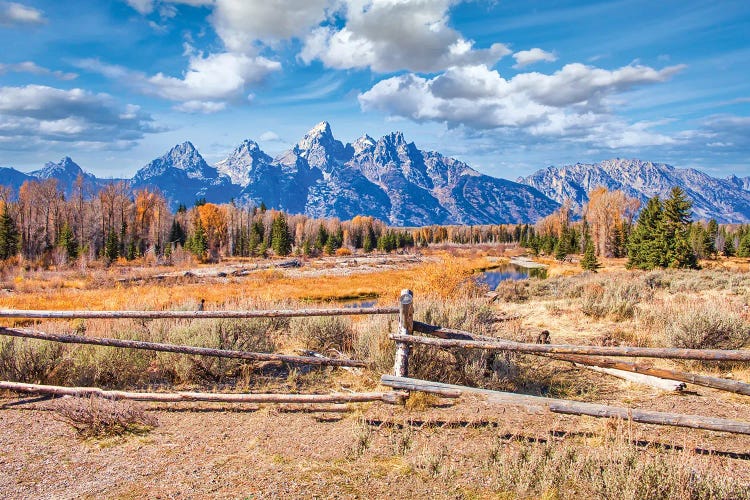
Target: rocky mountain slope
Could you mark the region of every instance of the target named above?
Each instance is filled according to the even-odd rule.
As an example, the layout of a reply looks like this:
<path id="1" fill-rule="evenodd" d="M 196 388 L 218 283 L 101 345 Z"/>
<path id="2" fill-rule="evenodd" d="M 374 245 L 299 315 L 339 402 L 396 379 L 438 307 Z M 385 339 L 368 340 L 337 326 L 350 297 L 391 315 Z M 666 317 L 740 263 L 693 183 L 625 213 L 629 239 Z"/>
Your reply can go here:
<path id="1" fill-rule="evenodd" d="M 706 219 L 714 218 L 721 222 L 750 222 L 750 178 L 733 177 L 726 179 L 715 178 L 695 169 L 683 169 L 660 163 L 655 163 L 633 159 L 613 159 L 594 164 L 578 164 L 560 167 L 551 167 L 539 171 L 518 181 L 536 188 L 552 199 L 560 202 L 569 197 L 576 205 L 580 206 L 588 201 L 587 193 L 600 185 L 611 190 L 618 189 L 624 191 L 627 195 L 640 199 L 644 204 L 650 198 L 656 195 L 667 197 L 672 187 L 678 186 L 684 190 L 693 203 L 693 218 L 698 219 Z"/>
<path id="2" fill-rule="evenodd" d="M 377 139 L 364 135 L 351 144 L 345 144 L 335 138 L 328 123 L 322 122 L 313 128 L 292 148 L 274 158 L 263 152 L 256 142 L 246 139 L 224 159 L 210 167 L 190 141 L 180 144 L 139 170 L 129 182 L 133 188 L 159 188 L 175 209 L 180 204 L 191 205 L 198 199 L 219 203 L 230 201 L 258 205 L 262 202 L 269 207 L 312 216 L 348 219 L 356 215 L 370 215 L 394 225 L 413 226 L 432 224 L 473 224 L 533 222 L 555 210 L 566 197 L 580 206 L 587 201 L 587 193 L 598 186 L 621 190 L 644 201 L 655 195 L 666 197 L 673 186 L 681 186 L 692 200 L 695 219 L 715 218 L 721 222 L 750 222 L 750 177 L 715 178 L 697 170 L 676 168 L 668 165 L 637 160 L 614 159 L 596 163 L 546 168 L 516 182 L 484 175 L 462 162 L 435 152 L 421 150 L 397 131 Z M 41 169 L 26 174 L 11 168 L 0 168 L 0 182 L 16 190 L 26 180 L 54 178 L 68 195 L 80 175 L 89 186 L 96 188 L 112 180 L 99 179 L 83 170 L 66 156 L 59 163 L 48 163 Z"/>
<path id="3" fill-rule="evenodd" d="M 233 185 L 229 176 L 221 173 L 215 168 L 208 165 L 200 154 L 189 141 L 174 147 L 163 156 L 154 160 L 139 170 L 130 182 L 133 189 L 158 187 L 175 208 L 180 202 L 190 206 L 198 199 L 204 198 L 208 201 L 229 201 L 237 193 L 237 187 Z"/>

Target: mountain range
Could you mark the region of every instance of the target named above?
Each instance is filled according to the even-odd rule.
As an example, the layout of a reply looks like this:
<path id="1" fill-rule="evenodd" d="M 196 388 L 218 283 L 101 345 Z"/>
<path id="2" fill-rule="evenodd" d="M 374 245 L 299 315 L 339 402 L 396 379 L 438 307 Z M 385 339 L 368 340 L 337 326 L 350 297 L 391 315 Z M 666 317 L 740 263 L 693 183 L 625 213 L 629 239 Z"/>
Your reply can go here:
<path id="1" fill-rule="evenodd" d="M 724 179 L 712 177 L 698 170 L 690 168 L 676 168 L 667 164 L 620 158 L 593 164 L 578 164 L 561 167 L 549 167 L 517 181 L 536 188 L 559 203 L 568 197 L 578 208 L 588 201 L 587 193 L 599 186 L 612 190 L 622 190 L 626 195 L 640 199 L 643 205 L 654 196 L 667 197 L 672 187 L 677 186 L 684 190 L 688 198 L 692 201 L 693 218 L 697 220 L 714 218 L 721 223 L 739 223 L 750 222 L 750 177 L 741 178 L 734 176 Z"/>
<path id="2" fill-rule="evenodd" d="M 533 222 L 554 211 L 566 197 L 579 206 L 587 202 L 587 192 L 598 186 L 621 190 L 644 201 L 656 194 L 666 196 L 673 186 L 681 186 L 693 201 L 695 218 L 715 218 L 721 222 L 750 222 L 750 177 L 718 179 L 696 170 L 636 160 L 609 160 L 598 163 L 546 168 L 515 182 L 482 174 L 461 161 L 430 151 L 422 151 L 399 131 L 374 139 L 366 134 L 349 145 L 335 139 L 327 122 L 321 122 L 312 129 L 292 148 L 274 158 L 262 151 L 256 142 L 246 139 L 224 159 L 210 166 L 190 142 L 182 143 L 138 170 L 132 179 L 126 179 L 133 189 L 158 188 L 175 208 L 180 204 L 191 205 L 197 198 L 216 203 L 230 202 L 258 205 L 262 202 L 269 207 L 316 217 L 336 217 L 348 219 L 356 215 L 370 215 L 397 226 L 417 226 L 433 224 L 476 224 Z M 59 188 L 70 194 L 79 175 L 90 186 L 96 188 L 113 181 L 86 173 L 68 156 L 57 163 L 47 163 L 42 169 L 26 173 L 8 167 L 0 168 L 0 183 L 17 189 L 26 180 L 57 179 Z"/>

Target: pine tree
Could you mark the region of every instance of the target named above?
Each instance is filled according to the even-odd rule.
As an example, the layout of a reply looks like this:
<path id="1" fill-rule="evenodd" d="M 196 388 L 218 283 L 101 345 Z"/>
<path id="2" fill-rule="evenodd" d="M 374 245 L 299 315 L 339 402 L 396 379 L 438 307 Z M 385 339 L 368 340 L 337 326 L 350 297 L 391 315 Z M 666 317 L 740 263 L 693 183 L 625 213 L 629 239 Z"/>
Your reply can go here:
<path id="1" fill-rule="evenodd" d="M 275 254 L 281 256 L 285 256 L 291 254 L 292 246 L 289 234 L 289 230 L 284 213 L 279 213 L 273 220 L 271 231 L 271 246 Z"/>
<path id="2" fill-rule="evenodd" d="M 115 261 L 119 256 L 119 247 L 120 247 L 117 235 L 115 232 L 110 230 L 107 236 L 104 250 L 105 256 L 109 261 Z"/>
<path id="3" fill-rule="evenodd" d="M 596 256 L 593 242 L 590 238 L 586 238 L 586 241 L 584 254 L 580 264 L 583 269 L 589 271 L 596 273 L 599 268 L 601 268 L 601 265 Z"/>
<path id="4" fill-rule="evenodd" d="M 733 239 L 734 239 L 732 235 L 728 235 L 725 239 L 723 249 L 723 253 L 725 257 L 731 257 L 735 255 L 735 248 L 733 243 Z"/>
<path id="5" fill-rule="evenodd" d="M 367 253 L 371 252 L 373 249 L 373 240 L 371 236 L 370 231 L 366 231 L 363 240 L 362 247 L 364 252 Z"/>
<path id="6" fill-rule="evenodd" d="M 740 239 L 736 254 L 739 257 L 750 257 L 750 233 L 747 233 Z"/>
<path id="7" fill-rule="evenodd" d="M 58 235 L 58 246 L 62 248 L 66 251 L 68 258 L 73 259 L 77 258 L 78 250 L 78 245 L 76 241 L 72 230 L 67 222 L 65 222 Z"/>
<path id="8" fill-rule="evenodd" d="M 6 204 L 0 217 L 0 259 L 7 259 L 14 256 L 18 253 L 19 239 L 19 234 L 15 222 L 9 212 Z"/>
<path id="9" fill-rule="evenodd" d="M 174 219 L 171 226 L 168 241 L 172 244 L 178 244 L 185 247 L 186 237 L 185 231 L 176 219 Z"/>
<path id="10" fill-rule="evenodd" d="M 668 267 L 677 268 L 697 268 L 697 258 L 689 242 L 689 234 L 691 222 L 691 212 L 692 204 L 682 189 L 678 187 L 674 187 L 671 192 L 671 197 L 664 201 L 662 225 L 668 248 L 666 263 Z"/>
<path id="11" fill-rule="evenodd" d="M 711 219 L 708 224 L 706 232 L 706 237 L 704 245 L 704 251 L 707 256 L 713 256 L 717 253 L 716 242 L 718 237 L 719 231 L 719 227 L 716 219 Z"/>
<path id="12" fill-rule="evenodd" d="M 564 261 L 567 256 L 567 250 L 564 238 L 559 238 L 555 246 L 554 251 L 555 259 L 559 261 Z"/>
<path id="13" fill-rule="evenodd" d="M 657 196 L 650 199 L 647 205 L 641 212 L 635 226 L 631 232 L 627 245 L 628 259 L 626 266 L 630 268 L 649 269 L 656 267 L 666 267 L 666 256 L 668 247 L 662 225 L 663 212 L 661 200 Z"/>
<path id="14" fill-rule="evenodd" d="M 208 241 L 200 217 L 195 217 L 194 232 L 186 241 L 186 248 L 200 259 L 204 259 L 208 250 Z"/>

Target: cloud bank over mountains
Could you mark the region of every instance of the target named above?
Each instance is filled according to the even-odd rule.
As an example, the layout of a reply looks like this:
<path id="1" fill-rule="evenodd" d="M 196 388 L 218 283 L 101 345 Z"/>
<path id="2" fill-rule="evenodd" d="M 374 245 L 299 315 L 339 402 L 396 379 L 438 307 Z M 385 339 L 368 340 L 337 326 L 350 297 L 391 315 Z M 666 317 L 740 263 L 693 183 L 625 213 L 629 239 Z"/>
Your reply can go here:
<path id="1" fill-rule="evenodd" d="M 670 19 L 659 32 L 628 25 L 595 48 L 584 42 L 614 28 L 608 19 L 623 15 L 622 5 L 527 8 L 488 1 L 439 0 L 118 0 L 109 11 L 96 2 L 86 7 L 91 15 L 79 36 L 111 32 L 112 50 L 90 41 L 74 49 L 74 28 L 65 33 L 60 5 L 42 0 L 32 6 L 0 0 L 0 36 L 35 29 L 34 36 L 23 33 L 29 43 L 49 44 L 55 59 L 29 57 L 0 59 L 0 86 L 0 121 L 0 150 L 22 150 L 31 144 L 53 150 L 60 144 L 77 141 L 82 149 L 135 148 L 148 136 L 206 118 L 204 129 L 216 129 L 214 115 L 273 111 L 313 113 L 312 106 L 337 106 L 359 120 L 406 121 L 435 135 L 439 131 L 466 144 L 495 142 L 484 158 L 514 148 L 527 151 L 538 146 L 563 149 L 567 158 L 575 154 L 658 153 L 670 158 L 735 162 L 750 149 L 750 139 L 743 131 L 747 110 L 744 79 L 733 76 L 723 90 L 733 98 L 711 105 L 710 97 L 723 91 L 705 82 L 708 68 L 730 68 L 749 48 L 702 45 L 724 55 L 725 60 L 682 50 L 688 40 L 691 47 L 718 22 L 733 34 L 749 16 L 741 4 L 731 1 L 722 12 L 708 11 L 697 2 L 677 11 L 654 7 L 653 19 Z M 50 113 L 10 101 L 34 95 L 64 112 Z M 660 44 L 666 47 L 658 56 L 640 57 Z M 637 14 L 641 23 L 648 27 L 649 16 Z M 481 151 L 480 147 L 458 146 L 454 149 Z M 639 29 L 640 38 L 623 31 Z M 683 81 L 702 85 L 698 91 Z"/>

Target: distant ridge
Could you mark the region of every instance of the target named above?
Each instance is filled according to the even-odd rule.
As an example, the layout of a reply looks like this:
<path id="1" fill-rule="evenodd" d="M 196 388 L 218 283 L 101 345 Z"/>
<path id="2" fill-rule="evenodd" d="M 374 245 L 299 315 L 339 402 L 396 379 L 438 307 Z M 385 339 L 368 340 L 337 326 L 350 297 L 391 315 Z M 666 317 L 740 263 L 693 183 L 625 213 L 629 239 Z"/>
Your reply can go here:
<path id="1" fill-rule="evenodd" d="M 357 215 L 370 215 L 393 225 L 416 226 L 435 224 L 465 224 L 532 223 L 554 211 L 564 199 L 569 198 L 579 206 L 587 202 L 587 193 L 598 186 L 621 190 L 644 201 L 655 195 L 667 196 L 673 186 L 682 187 L 693 202 L 694 219 L 714 218 L 723 223 L 750 223 L 750 177 L 714 178 L 700 171 L 634 159 L 614 159 L 595 163 L 546 168 L 515 182 L 482 174 L 461 161 L 430 151 L 421 150 L 400 132 L 394 132 L 377 139 L 365 134 L 349 145 L 335 139 L 329 123 L 321 121 L 290 149 L 273 158 L 264 152 L 254 140 L 246 139 L 225 158 L 211 167 L 190 141 L 179 144 L 141 168 L 129 182 L 133 188 L 157 188 L 167 197 L 173 210 L 180 204 L 191 205 L 199 198 L 216 203 L 264 204 L 269 207 L 310 216 L 349 219 Z M 26 180 L 54 178 L 68 195 L 79 176 L 95 188 L 114 181 L 101 179 L 84 171 L 69 156 L 27 174 L 8 167 L 0 167 L 0 183 L 16 189 Z"/>
<path id="2" fill-rule="evenodd" d="M 611 190 L 620 189 L 628 195 L 639 199 L 644 203 L 655 194 L 665 198 L 673 186 L 681 187 L 693 203 L 693 219 L 714 219 L 723 223 L 750 223 L 750 177 L 740 178 L 734 176 L 725 179 L 715 178 L 692 168 L 678 168 L 665 164 L 632 159 L 617 159 L 591 164 L 578 164 L 559 167 L 549 167 L 517 181 L 536 188 L 550 198 L 560 202 L 569 197 L 578 207 L 588 201 L 587 193 L 600 185 Z"/>

